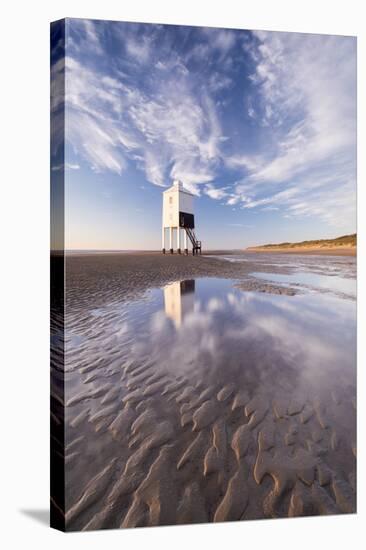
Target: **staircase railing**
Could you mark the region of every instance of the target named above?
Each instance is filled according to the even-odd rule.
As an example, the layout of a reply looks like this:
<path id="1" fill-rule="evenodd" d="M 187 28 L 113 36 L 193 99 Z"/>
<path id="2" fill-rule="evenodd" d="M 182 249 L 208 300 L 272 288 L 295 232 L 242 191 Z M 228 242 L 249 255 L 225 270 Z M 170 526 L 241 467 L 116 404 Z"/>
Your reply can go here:
<path id="1" fill-rule="evenodd" d="M 200 253 L 201 254 L 202 245 L 201 241 L 197 240 L 197 238 L 193 229 L 189 228 L 185 228 L 192 245 L 192 249 L 193 255 Z"/>

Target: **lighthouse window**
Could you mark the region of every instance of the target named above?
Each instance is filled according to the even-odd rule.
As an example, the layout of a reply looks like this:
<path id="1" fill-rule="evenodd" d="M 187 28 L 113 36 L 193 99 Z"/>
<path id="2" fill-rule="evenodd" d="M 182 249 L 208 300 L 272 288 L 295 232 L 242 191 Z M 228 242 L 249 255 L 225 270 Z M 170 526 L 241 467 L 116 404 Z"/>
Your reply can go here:
<path id="1" fill-rule="evenodd" d="M 173 200 L 173 197 L 170 196 L 169 199 L 169 204 L 172 204 Z"/>

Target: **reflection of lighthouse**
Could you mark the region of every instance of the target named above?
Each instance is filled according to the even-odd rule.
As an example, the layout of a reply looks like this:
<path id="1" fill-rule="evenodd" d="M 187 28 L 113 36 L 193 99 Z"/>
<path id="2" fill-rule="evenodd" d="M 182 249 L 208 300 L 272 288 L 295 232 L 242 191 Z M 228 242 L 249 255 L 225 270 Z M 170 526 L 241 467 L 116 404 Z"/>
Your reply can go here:
<path id="1" fill-rule="evenodd" d="M 179 328 L 182 323 L 184 318 L 189 312 L 193 311 L 194 305 L 195 280 L 185 280 L 172 283 L 168 285 L 164 288 L 164 293 L 165 313 L 167 317 L 172 319 L 176 327 Z"/>

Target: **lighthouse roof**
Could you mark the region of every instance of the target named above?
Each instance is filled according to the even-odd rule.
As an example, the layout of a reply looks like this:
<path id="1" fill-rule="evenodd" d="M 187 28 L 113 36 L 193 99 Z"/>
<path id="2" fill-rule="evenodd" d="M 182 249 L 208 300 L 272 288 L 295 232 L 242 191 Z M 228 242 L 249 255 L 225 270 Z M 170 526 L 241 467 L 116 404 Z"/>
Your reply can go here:
<path id="1" fill-rule="evenodd" d="M 172 186 L 164 191 L 164 193 L 175 191 L 178 192 L 182 192 L 192 196 L 195 196 L 184 187 L 182 182 L 178 180 L 174 180 Z"/>

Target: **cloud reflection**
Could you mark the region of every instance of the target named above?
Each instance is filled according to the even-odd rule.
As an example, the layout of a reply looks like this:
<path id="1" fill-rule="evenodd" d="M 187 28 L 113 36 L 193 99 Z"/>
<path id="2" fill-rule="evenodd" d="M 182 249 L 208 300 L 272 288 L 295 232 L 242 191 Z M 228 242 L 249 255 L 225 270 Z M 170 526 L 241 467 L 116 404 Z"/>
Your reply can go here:
<path id="1" fill-rule="evenodd" d="M 180 282 L 173 288 L 171 284 L 163 290 L 166 309 L 153 312 L 148 329 L 150 333 L 144 351 L 161 368 L 187 373 L 195 373 L 201 369 L 210 377 L 214 378 L 223 369 L 230 372 L 233 378 L 245 376 L 248 372 L 255 373 L 255 380 L 261 380 L 270 374 L 282 378 L 284 373 L 296 380 L 296 384 L 305 383 L 311 386 L 329 383 L 329 377 L 353 378 L 355 361 L 355 307 L 352 303 L 332 297 L 319 295 L 300 295 L 295 297 L 262 295 L 233 289 L 230 281 L 216 281 L 215 288 L 205 289 L 205 280 L 196 280 L 196 293 L 191 292 L 188 303 L 183 293 L 179 296 Z M 171 293 L 167 301 L 167 288 L 174 289 L 175 310 L 178 317 L 172 315 Z M 194 302 L 200 306 L 194 308 Z"/>
<path id="2" fill-rule="evenodd" d="M 246 386 L 253 391 L 278 395 L 282 392 L 300 393 L 309 392 L 319 394 L 337 386 L 355 387 L 356 363 L 356 310 L 354 302 L 326 294 L 305 293 L 294 296 L 274 295 L 243 291 L 233 286 L 233 281 L 221 279 L 203 279 L 178 281 L 163 288 L 150 291 L 143 299 L 134 302 L 114 304 L 93 311 L 94 321 L 89 333 L 76 338 L 70 332 L 67 339 L 67 353 L 76 353 L 84 366 L 93 363 L 107 366 L 116 362 L 135 361 L 139 364 L 150 364 L 173 379 L 182 376 L 199 385 L 237 383 Z"/>

